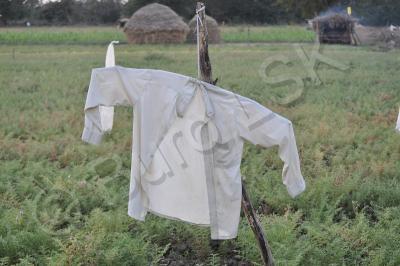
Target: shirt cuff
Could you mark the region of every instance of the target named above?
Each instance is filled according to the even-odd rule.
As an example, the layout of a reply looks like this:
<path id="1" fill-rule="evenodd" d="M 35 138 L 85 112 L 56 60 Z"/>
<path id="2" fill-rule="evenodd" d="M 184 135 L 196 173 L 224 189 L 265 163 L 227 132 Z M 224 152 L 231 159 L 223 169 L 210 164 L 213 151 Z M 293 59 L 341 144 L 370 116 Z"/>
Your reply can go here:
<path id="1" fill-rule="evenodd" d="M 302 177 L 300 181 L 299 179 L 297 182 L 287 185 L 287 189 L 289 194 L 292 198 L 294 198 L 299 195 L 303 192 L 305 191 L 306 187 L 305 181 Z"/>
<path id="2" fill-rule="evenodd" d="M 82 135 L 82 139 L 83 141 L 88 143 L 97 145 L 101 143 L 103 135 L 103 134 L 94 128 L 92 127 L 93 128 L 84 127 L 84 129 Z"/>

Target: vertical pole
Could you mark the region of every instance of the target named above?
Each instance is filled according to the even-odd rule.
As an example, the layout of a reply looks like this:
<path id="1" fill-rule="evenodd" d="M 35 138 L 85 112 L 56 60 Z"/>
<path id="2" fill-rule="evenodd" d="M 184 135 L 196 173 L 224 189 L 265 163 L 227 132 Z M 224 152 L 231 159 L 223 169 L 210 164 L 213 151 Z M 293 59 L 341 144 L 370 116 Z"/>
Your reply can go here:
<path id="1" fill-rule="evenodd" d="M 247 31 L 247 40 L 249 46 L 250 43 L 250 27 L 248 24 Z"/>
<path id="2" fill-rule="evenodd" d="M 212 71 L 211 64 L 208 52 L 208 34 L 206 25 L 205 12 L 205 6 L 202 2 L 198 2 L 196 11 L 197 15 L 197 23 L 198 27 L 197 31 L 198 59 L 199 75 L 198 77 L 199 79 L 211 84 L 216 84 L 212 79 Z"/>
<path id="3" fill-rule="evenodd" d="M 352 17 L 352 9 L 350 5 L 348 8 L 348 15 L 349 19 L 348 26 L 351 43 L 351 45 L 357 46 L 360 44 L 359 39 L 355 31 L 355 22 Z"/>
<path id="4" fill-rule="evenodd" d="M 270 246 L 267 239 L 257 218 L 249 197 L 245 188 L 245 184 L 242 184 L 242 207 L 243 211 L 254 234 L 258 244 L 263 261 L 265 266 L 275 266 Z"/>
<path id="5" fill-rule="evenodd" d="M 318 18 L 317 17 L 316 24 L 316 31 L 317 35 L 316 37 L 317 43 L 321 43 L 322 37 L 322 32 L 320 32 L 320 27 Z"/>
<path id="6" fill-rule="evenodd" d="M 212 71 L 211 64 L 208 52 L 208 36 L 205 17 L 205 8 L 204 3 L 198 2 L 196 11 L 197 27 L 197 39 L 198 61 L 198 77 L 199 79 L 211 84 L 216 84 L 217 80 L 213 81 L 212 76 Z M 264 265 L 269 266 L 274 266 L 274 263 L 270 247 L 260 224 L 257 219 L 256 214 L 253 208 L 248 195 L 245 188 L 245 185 L 242 181 L 242 208 L 245 215 L 255 235 L 260 251 Z M 214 246 L 217 243 L 213 243 Z"/>

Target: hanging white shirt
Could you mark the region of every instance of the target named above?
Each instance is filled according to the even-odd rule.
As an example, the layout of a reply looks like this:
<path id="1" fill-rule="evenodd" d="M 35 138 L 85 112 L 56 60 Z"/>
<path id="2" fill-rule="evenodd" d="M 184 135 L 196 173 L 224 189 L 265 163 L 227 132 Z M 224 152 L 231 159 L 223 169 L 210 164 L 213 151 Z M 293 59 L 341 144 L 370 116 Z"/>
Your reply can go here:
<path id="1" fill-rule="evenodd" d="M 396 130 L 400 132 L 400 111 L 399 109 L 399 113 L 396 126 Z"/>
<path id="2" fill-rule="evenodd" d="M 241 196 L 241 182 L 240 167 L 244 140 L 265 147 L 279 146 L 279 155 L 284 163 L 282 177 L 289 193 L 293 198 L 305 190 L 305 183 L 300 170 L 300 163 L 292 123 L 252 100 L 186 76 L 159 70 L 126 68 L 116 66 L 93 69 L 85 107 L 85 126 L 82 139 L 87 142 L 95 144 L 100 143 L 102 136 L 113 124 L 109 115 L 99 112 L 99 108 L 120 105 L 134 106 L 131 183 L 129 195 L 128 214 L 135 219 L 143 220 L 149 211 L 161 216 L 197 224 L 211 226 L 211 239 L 228 239 L 236 237 L 240 218 Z"/>

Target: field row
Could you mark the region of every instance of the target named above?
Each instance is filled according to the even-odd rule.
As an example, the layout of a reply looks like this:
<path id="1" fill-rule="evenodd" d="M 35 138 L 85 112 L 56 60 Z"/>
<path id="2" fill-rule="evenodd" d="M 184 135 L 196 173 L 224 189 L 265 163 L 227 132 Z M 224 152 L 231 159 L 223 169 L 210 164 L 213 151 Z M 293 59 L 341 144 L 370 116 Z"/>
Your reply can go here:
<path id="1" fill-rule="evenodd" d="M 297 46 L 280 43 L 268 44 L 210 46 L 213 76 L 219 78 L 218 85 L 252 99 L 291 120 L 295 129 L 302 170 L 307 184 L 307 190 L 296 199 L 290 198 L 282 182 L 282 164 L 275 149 L 266 149 L 249 144 L 245 145 L 241 170 L 247 189 L 269 242 L 277 266 L 364 265 L 400 265 L 400 135 L 394 131 L 400 100 L 399 50 L 384 52 L 364 47 L 328 45 L 319 51 L 323 56 L 346 66 L 345 71 L 324 63 L 312 68 L 321 82 L 312 81 L 309 68 L 299 56 Z M 116 107 L 113 129 L 98 146 L 84 144 L 81 139 L 84 122 L 83 111 L 92 68 L 103 67 L 106 47 L 98 45 L 0 45 L 0 265 L 261 265 L 260 254 L 252 231 L 244 217 L 240 221 L 238 239 L 222 242 L 217 249 L 210 248 L 210 229 L 149 215 L 143 223 L 132 219 L 127 214 L 131 162 L 132 108 Z M 120 66 L 161 69 L 196 77 L 196 47 L 187 45 L 120 45 L 116 50 L 116 61 Z M 275 83 L 262 77 L 264 69 L 272 78 L 285 77 L 303 81 L 303 95 L 289 105 L 279 103 L 299 91 L 297 82 Z M 289 64 L 275 64 L 266 69 L 265 61 L 276 57 L 288 59 Z M 314 44 L 301 44 L 301 52 L 310 58 Z M 86 33 L 93 30 L 77 30 Z"/>
<path id="2" fill-rule="evenodd" d="M 105 44 L 112 40 L 118 40 L 122 43 L 126 43 L 126 38 L 123 32 L 113 27 L 32 27 L 30 28 L 0 28 L 0 44 L 20 44 L 24 45 L 35 44 L 78 44 L 82 45 L 93 44 Z M 232 43 L 242 43 L 273 42 L 310 42 L 314 40 L 315 36 L 313 32 L 308 30 L 303 26 L 221 26 L 221 33 L 223 42 Z"/>

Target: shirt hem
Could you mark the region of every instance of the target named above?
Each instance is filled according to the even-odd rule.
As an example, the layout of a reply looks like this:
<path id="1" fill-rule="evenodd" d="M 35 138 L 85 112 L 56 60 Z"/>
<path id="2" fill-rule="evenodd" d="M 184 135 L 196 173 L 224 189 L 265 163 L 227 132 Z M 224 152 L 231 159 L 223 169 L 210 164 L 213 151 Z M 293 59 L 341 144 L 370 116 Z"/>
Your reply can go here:
<path id="1" fill-rule="evenodd" d="M 93 129 L 88 129 L 90 128 L 85 127 L 82 134 L 82 140 L 85 142 L 96 145 L 100 144 L 102 140 L 103 135 L 100 133 L 95 132 Z"/>
<path id="2" fill-rule="evenodd" d="M 287 188 L 289 195 L 293 198 L 297 197 L 299 195 L 305 191 L 306 187 L 306 185 L 304 181 L 293 184 L 289 185 L 288 184 Z"/>
<path id="3" fill-rule="evenodd" d="M 175 217 L 159 213 L 159 212 L 146 208 L 147 212 L 149 212 L 159 217 L 168 219 L 176 221 L 183 222 L 193 225 L 204 227 L 210 227 L 210 224 L 205 224 L 192 222 L 190 221 L 184 220 L 180 218 Z M 214 236 L 212 234 L 210 238 L 213 240 L 226 240 L 233 239 L 237 238 L 237 233 L 236 233 L 232 235 L 222 236 Z M 128 215 L 133 218 L 139 221 L 143 222 L 145 221 L 145 217 L 140 217 L 140 218 L 128 212 Z"/>
<path id="4" fill-rule="evenodd" d="M 148 208 L 147 207 L 147 211 L 151 213 L 160 217 L 183 222 L 204 227 L 210 227 L 210 224 L 197 223 L 195 222 L 185 220 L 181 218 L 176 217 L 163 214 Z"/>
<path id="5" fill-rule="evenodd" d="M 228 240 L 237 238 L 237 234 L 229 236 L 225 236 L 221 237 L 222 236 L 215 237 L 211 236 L 211 239 L 214 240 Z"/>

